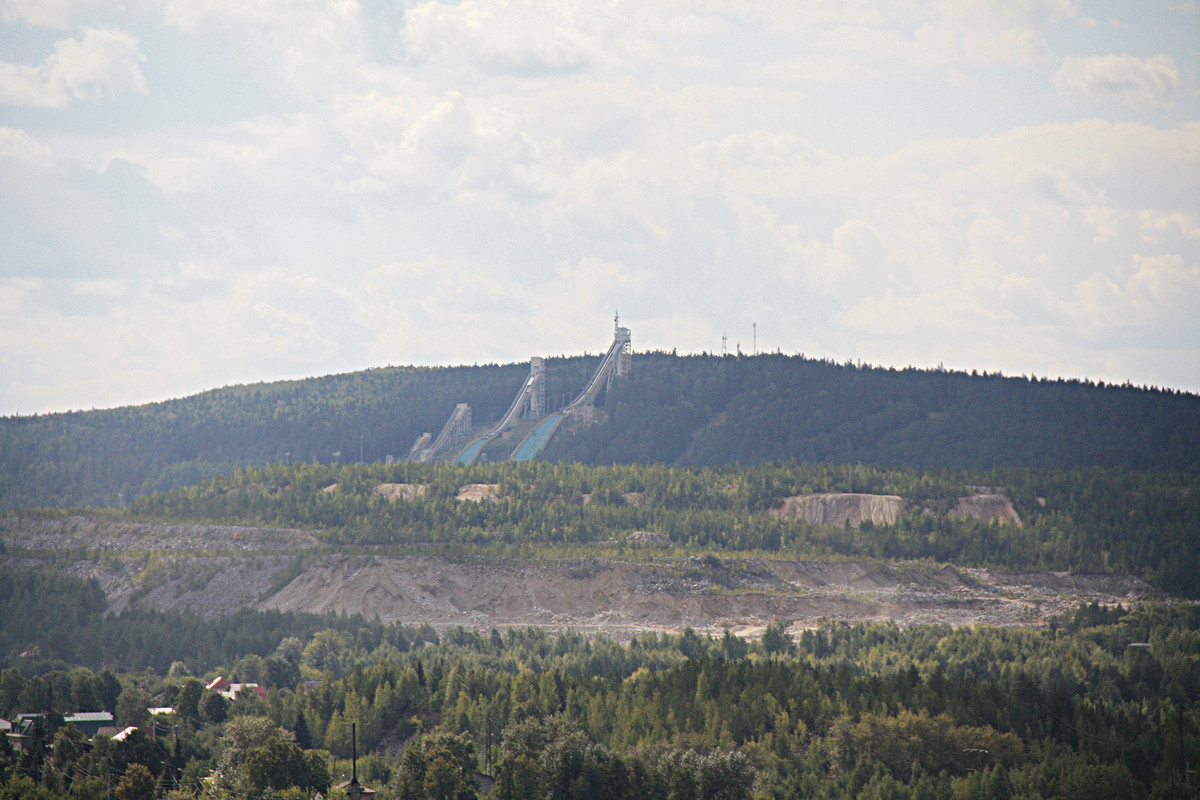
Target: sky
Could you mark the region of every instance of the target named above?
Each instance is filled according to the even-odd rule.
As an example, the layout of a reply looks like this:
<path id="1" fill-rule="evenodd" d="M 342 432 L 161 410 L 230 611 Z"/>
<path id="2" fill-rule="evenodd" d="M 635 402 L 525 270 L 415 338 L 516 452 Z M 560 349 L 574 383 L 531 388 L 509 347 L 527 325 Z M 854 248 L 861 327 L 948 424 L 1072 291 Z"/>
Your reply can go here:
<path id="1" fill-rule="evenodd" d="M 937 367 L 1200 390 L 1200 0 L 1089 2 L 1082 0 L 900 0 L 520 2 L 377 2 L 366 0 L 0 0 L 0 416 L 111 407 L 179 397 L 230 384 L 313 376 L 382 366 L 512 363 L 540 356 L 604 352 L 617 310 L 636 351 L 721 352 L 780 352 L 888 366 Z"/>

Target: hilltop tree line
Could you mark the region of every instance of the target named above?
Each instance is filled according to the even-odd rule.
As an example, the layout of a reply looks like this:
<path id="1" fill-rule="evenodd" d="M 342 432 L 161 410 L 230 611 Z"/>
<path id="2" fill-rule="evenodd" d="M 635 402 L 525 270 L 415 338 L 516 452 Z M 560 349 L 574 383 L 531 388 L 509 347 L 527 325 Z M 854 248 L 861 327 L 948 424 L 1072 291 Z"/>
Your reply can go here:
<path id="1" fill-rule="evenodd" d="M 1192 472 L 1200 471 L 1200 398 L 1189 394 L 1081 381 L 968 373 L 943 370 L 889 369 L 779 355 L 744 358 L 685 357 L 649 354 L 637 358 L 631 381 L 616 385 L 606 402 L 607 422 L 559 439 L 547 448 L 545 458 L 592 463 L 669 463 L 700 465 L 786 461 L 875 464 L 931 468 L 949 467 L 980 470 L 1004 467 L 1062 468 L 1100 466 Z"/>
<path id="2" fill-rule="evenodd" d="M 136 519 L 204 521 L 316 529 L 331 544 L 381 547 L 435 544 L 462 548 L 516 548 L 548 544 L 620 543 L 633 531 L 652 531 L 695 553 L 730 551 L 777 554 L 797 558 L 928 558 L 943 562 L 1018 570 L 1055 570 L 1139 574 L 1169 594 L 1200 597 L 1200 484 L 1194 476 L 1092 468 L 1063 471 L 1008 469 L 983 473 L 826 465 L 775 465 L 690 469 L 657 465 L 597 467 L 533 462 L 462 467 L 447 465 L 278 466 L 260 470 L 243 470 L 198 485 L 138 499 L 125 513 Z M 771 513 L 789 496 L 825 492 L 869 493 L 901 496 L 909 509 L 893 524 L 854 528 L 821 526 Z M 1022 524 L 1000 524 L 952 515 L 956 499 L 983 490 L 1001 492 L 1011 500 Z M 464 502 L 455 498 L 460 486 L 473 483 L 497 484 L 499 502 Z M 426 485 L 423 497 L 394 503 L 375 489 L 385 482 Z"/>
<path id="3" fill-rule="evenodd" d="M 632 378 L 600 399 L 601 421 L 592 427 L 562 433 L 544 452 L 544 459 L 598 464 L 637 463 L 704 465 L 790 461 L 984 469 L 1008 467 L 1061 468 L 1103 466 L 1145 471 L 1200 472 L 1200 398 L 1192 394 L 1085 382 L 968 374 L 943 370 L 887 369 L 780 355 L 745 358 L 648 353 L 635 356 Z M 154 492 L 188 485 L 244 467 L 283 463 L 383 462 L 389 454 L 401 459 L 421 431 L 436 433 L 458 402 L 470 403 L 477 423 L 497 418 L 507 407 L 527 371 L 526 364 L 444 368 L 389 367 L 306 380 L 228 387 L 181 399 L 135 407 L 0 419 L 0 507 L 119 505 Z M 597 363 L 596 357 L 562 357 L 547 359 L 547 395 L 560 401 L 578 392 Z"/>
<path id="4" fill-rule="evenodd" d="M 793 637 L 777 622 L 759 637 L 645 633 L 626 643 L 535 629 L 471 631 L 458 628 L 430 636 L 410 627 L 332 617 L 312 632 L 310 616 L 271 615 L 269 641 L 238 631 L 267 621 L 265 614 L 194 623 L 175 638 L 212 629 L 254 644 L 255 649 L 183 656 L 166 669 L 102 670 L 108 652 L 84 653 L 92 665 L 20 659 L 0 672 L 0 717 L 33 710 L 50 714 L 34 745 L 21 754 L 0 747 L 0 796 L 7 798 L 243 798 L 341 796 L 331 785 L 349 770 L 350 726 L 356 728 L 360 779 L 387 800 L 498 798 L 1014 798 L 1187 798 L 1186 765 L 1200 757 L 1200 607 L 1183 605 L 1130 610 L 1087 606 L 1045 630 L 828 623 Z M 149 705 L 173 705 L 174 721 L 156 738 L 87 741 L 59 721 L 70 711 L 106 708 L 123 724 L 146 723 Z M 203 686 L 215 674 L 270 687 L 266 702 L 247 694 L 230 703 Z M 87 581 L 68 579 L 27 588 L 26 597 L 78 593 L 84 605 L 94 589 Z M 40 642 L 52 650 L 57 640 L 47 633 Z"/>

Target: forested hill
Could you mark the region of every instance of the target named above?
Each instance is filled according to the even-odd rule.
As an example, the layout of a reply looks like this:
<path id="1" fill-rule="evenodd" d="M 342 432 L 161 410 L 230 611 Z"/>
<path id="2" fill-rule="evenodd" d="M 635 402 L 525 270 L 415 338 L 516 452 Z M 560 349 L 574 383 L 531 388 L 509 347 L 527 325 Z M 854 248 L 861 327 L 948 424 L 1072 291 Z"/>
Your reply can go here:
<path id="1" fill-rule="evenodd" d="M 1193 394 L 1082 382 L 930 370 L 865 367 L 779 355 L 744 358 L 691 357 L 651 354 L 636 358 L 632 380 L 614 389 L 607 404 L 608 422 L 560 439 L 546 451 L 545 457 L 589 463 L 659 462 L 702 465 L 790 460 L 821 463 L 869 463 L 898 466 L 986 469 L 1005 467 L 1071 468 L 1085 466 L 1113 466 L 1146 471 L 1200 472 L 1200 397 Z"/>
<path id="2" fill-rule="evenodd" d="M 723 464 L 783 460 L 957 468 L 1115 466 L 1144 471 L 1200 472 L 1200 396 L 1178 392 L 931 370 L 893 370 L 778 355 L 747 357 L 687 356 L 655 353 L 635 355 L 632 379 L 600 397 L 601 423 L 562 435 L 544 452 L 544 458 L 599 463 Z M 501 415 L 527 374 L 527 364 L 442 368 L 391 367 L 304 380 L 221 388 L 183 399 L 135 407 L 40 416 L 0 418 L 0 508 L 52 505 L 121 504 L 141 495 L 185 485 L 241 467 L 293 461 L 381 461 L 391 454 L 401 458 L 421 431 L 437 432 L 457 402 L 471 403 L 477 424 Z M 598 363 L 594 356 L 547 359 L 547 391 L 551 398 L 574 395 Z"/>

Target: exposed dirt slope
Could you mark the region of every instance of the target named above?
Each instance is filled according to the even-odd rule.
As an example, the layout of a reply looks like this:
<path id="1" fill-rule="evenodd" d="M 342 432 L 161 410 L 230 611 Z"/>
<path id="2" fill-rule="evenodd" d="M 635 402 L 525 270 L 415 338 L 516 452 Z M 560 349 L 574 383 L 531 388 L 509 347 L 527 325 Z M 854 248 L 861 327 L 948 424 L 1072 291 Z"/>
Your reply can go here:
<path id="1" fill-rule="evenodd" d="M 816 525 L 857 528 L 868 521 L 875 525 L 890 525 L 895 523 L 900 515 L 917 509 L 899 496 L 852 493 L 820 493 L 786 497 L 781 506 L 769 512 L 777 518 L 803 520 Z M 1008 498 L 1000 494 L 978 494 L 947 501 L 954 504 L 946 512 L 952 517 L 977 519 L 988 522 L 1021 526 L 1021 520 Z M 925 513 L 933 513 L 933 508 L 925 507 Z"/>
<path id="2" fill-rule="evenodd" d="M 497 484 L 468 484 L 459 488 L 456 498 L 461 501 L 484 502 L 497 502 L 500 500 L 498 493 L 499 488 Z"/>
<path id="3" fill-rule="evenodd" d="M 980 519 L 986 522 L 995 522 L 1001 524 L 1021 525 L 1021 520 L 1011 502 L 1005 496 L 998 494 L 982 494 L 959 498 L 955 508 L 948 513 L 951 517 Z"/>
<path id="4" fill-rule="evenodd" d="M 424 497 L 429 486 L 428 484 L 390 483 L 383 483 L 375 487 L 374 491 L 390 501 L 410 501 Z"/>
<path id="5" fill-rule="evenodd" d="M 786 498 L 781 508 L 772 510 L 772 515 L 786 519 L 802 519 L 813 524 L 840 527 L 848 525 L 857 529 L 865 520 L 877 525 L 892 525 L 905 509 L 905 501 L 900 496 L 847 493 L 821 493 Z"/>
<path id="6" fill-rule="evenodd" d="M 1080 601 L 1135 602 L 1147 589 L 1140 581 L 1127 577 L 1011 574 L 914 564 L 884 565 L 847 562 L 733 562 L 714 570 L 697 561 L 667 566 L 606 562 L 527 567 L 457 564 L 429 558 L 332 557 L 306 571 L 261 605 L 286 610 L 357 612 L 387 620 L 476 627 L 516 625 L 565 626 L 616 633 L 641 629 L 758 630 L 777 616 L 800 628 L 824 617 L 857 620 L 894 619 L 903 624 L 938 621 L 956 624 L 1039 625 L 1050 615 L 1068 610 Z"/>
<path id="7" fill-rule="evenodd" d="M 77 518 L 53 522 L 0 519 L 0 540 L 8 550 L 0 563 L 24 566 L 56 561 L 77 574 L 98 577 L 114 611 L 135 607 L 192 609 L 216 615 L 242 607 L 356 613 L 414 624 L 479 627 L 532 625 L 577 628 L 620 636 L 646 629 L 757 632 L 776 617 L 802 628 L 823 617 L 853 620 L 893 619 L 902 624 L 928 622 L 1036 625 L 1083 602 L 1135 604 L 1152 593 L 1144 583 L 1132 577 L 1051 573 L 1006 573 L 923 563 L 802 562 L 746 559 L 671 559 L 669 546 L 658 551 L 664 560 L 651 564 L 582 559 L 534 566 L 455 563 L 428 557 L 349 556 L 328 550 L 308 532 L 198 525 L 138 525 Z"/>
<path id="8" fill-rule="evenodd" d="M 58 520 L 42 520 L 0 516 L 0 542 L 13 549 L 84 550 L 113 554 L 144 550 L 195 552 L 200 551 L 223 551 L 259 553 L 304 547 L 316 547 L 322 544 L 311 532 L 289 529 L 197 524 L 157 524 L 113 521 L 89 517 L 76 516 Z"/>

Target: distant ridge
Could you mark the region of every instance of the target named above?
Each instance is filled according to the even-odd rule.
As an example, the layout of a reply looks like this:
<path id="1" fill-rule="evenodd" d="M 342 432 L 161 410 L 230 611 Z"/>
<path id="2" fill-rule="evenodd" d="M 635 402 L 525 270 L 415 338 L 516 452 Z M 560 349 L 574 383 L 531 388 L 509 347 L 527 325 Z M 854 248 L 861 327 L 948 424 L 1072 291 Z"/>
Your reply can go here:
<path id="1" fill-rule="evenodd" d="M 1200 472 L 1200 396 L 1176 391 L 1096 384 L 1087 381 L 980 375 L 943 370 L 896 369 L 842 364 L 796 356 L 692 357 L 640 354 L 631 381 L 613 391 L 607 422 L 552 443 L 543 457 L 592 463 L 662 462 L 695 465 L 789 461 L 983 469 L 1010 467 L 1059 468 L 1098 466 L 1147 471 Z"/>
<path id="2" fill-rule="evenodd" d="M 560 433 L 540 458 L 588 463 L 658 463 L 698 465 L 787 461 L 978 469 L 1013 467 L 1056 468 L 1095 466 L 1144 471 L 1200 472 L 1200 396 L 1177 391 L 947 371 L 866 367 L 795 356 L 680 356 L 639 352 L 631 378 L 597 397 L 597 422 Z M 527 364 L 439 368 L 389 367 L 324 377 L 216 389 L 186 398 L 136 407 L 0 419 L 0 508 L 123 504 L 140 495 L 186 485 L 240 468 L 289 461 L 384 461 L 388 454 L 401 459 L 420 432 L 437 429 L 459 402 L 470 402 L 477 420 L 499 419 L 527 374 Z M 546 393 L 549 398 L 572 394 L 596 368 L 599 356 L 546 358 Z"/>

